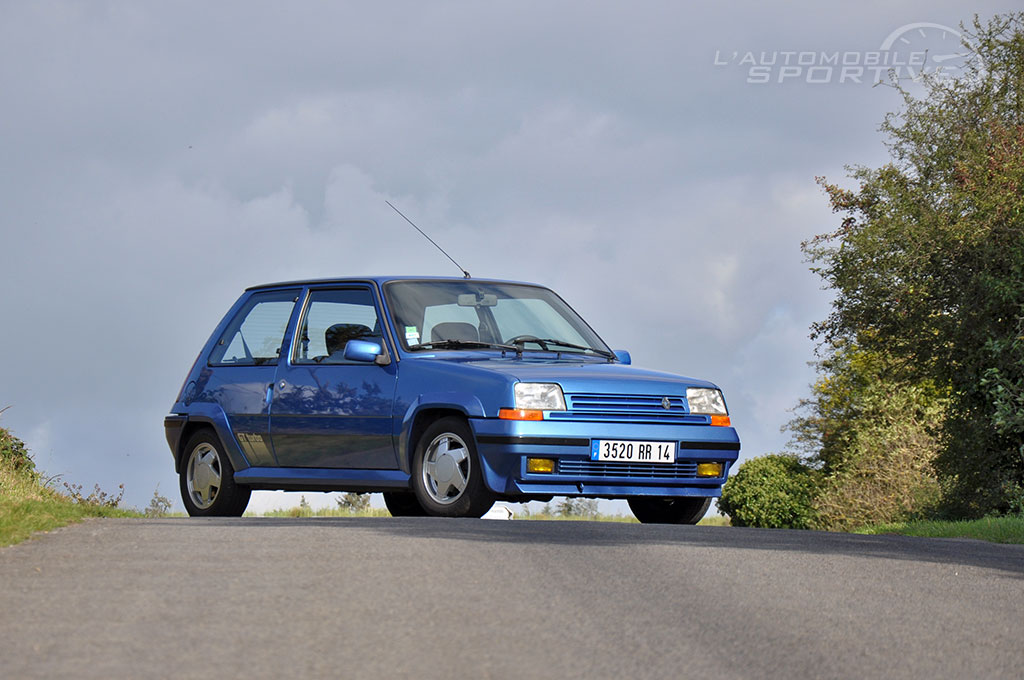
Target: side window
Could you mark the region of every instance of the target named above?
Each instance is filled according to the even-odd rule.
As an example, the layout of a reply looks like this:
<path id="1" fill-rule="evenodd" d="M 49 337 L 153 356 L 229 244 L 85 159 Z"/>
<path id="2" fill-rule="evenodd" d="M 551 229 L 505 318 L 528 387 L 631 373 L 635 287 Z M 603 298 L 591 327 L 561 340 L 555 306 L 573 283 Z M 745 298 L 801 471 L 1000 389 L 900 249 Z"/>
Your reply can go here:
<path id="1" fill-rule="evenodd" d="M 383 344 L 381 331 L 372 292 L 365 288 L 348 288 L 350 289 L 312 290 L 295 349 L 292 361 L 297 364 L 313 363 L 332 364 L 353 363 L 344 359 L 344 348 L 350 340 L 366 340 Z"/>
<path id="2" fill-rule="evenodd" d="M 287 325 L 299 291 L 290 290 L 254 294 L 231 322 L 211 353 L 209 364 L 214 365 L 256 365 L 276 363 L 279 357 Z"/>

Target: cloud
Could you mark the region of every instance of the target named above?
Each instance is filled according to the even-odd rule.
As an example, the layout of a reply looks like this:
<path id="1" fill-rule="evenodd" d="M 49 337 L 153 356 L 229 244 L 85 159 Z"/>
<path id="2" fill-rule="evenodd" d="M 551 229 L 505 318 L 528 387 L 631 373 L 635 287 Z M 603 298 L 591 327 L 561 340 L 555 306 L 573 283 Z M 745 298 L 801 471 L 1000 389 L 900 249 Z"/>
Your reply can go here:
<path id="1" fill-rule="evenodd" d="M 958 22 L 962 10 L 954 3 L 874 4 L 836 20 L 813 4 L 655 5 L 395 3 L 377 7 L 335 4 L 288 7 L 247 3 L 141 5 L 51 3 L 5 4 L 0 11 L 0 87 L 5 92 L 0 170 L 0 319 L 0 405 L 13 404 L 3 421 L 24 437 L 47 469 L 85 486 L 126 484 L 128 503 L 145 506 L 157 485 L 169 496 L 176 484 L 160 423 L 202 343 L 245 286 L 276 280 L 374 273 L 458 274 L 451 264 L 384 204 L 390 199 L 474 275 L 536 281 L 555 287 L 613 346 L 631 349 L 637 363 L 718 381 L 725 388 L 749 456 L 784 445 L 778 428 L 809 382 L 807 324 L 827 313 L 828 299 L 802 261 L 798 242 L 835 223 L 812 177 L 842 177 L 845 162 L 877 163 L 885 155 L 875 128 L 883 112 L 899 103 L 887 88 L 756 88 L 711 63 L 716 49 L 876 48 L 881 38 L 907 21 Z"/>

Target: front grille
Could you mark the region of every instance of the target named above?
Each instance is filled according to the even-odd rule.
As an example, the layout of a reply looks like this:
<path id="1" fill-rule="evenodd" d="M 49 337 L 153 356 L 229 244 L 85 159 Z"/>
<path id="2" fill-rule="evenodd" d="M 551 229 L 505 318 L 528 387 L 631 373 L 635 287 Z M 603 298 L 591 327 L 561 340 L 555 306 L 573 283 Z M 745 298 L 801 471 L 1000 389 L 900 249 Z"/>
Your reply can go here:
<path id="1" fill-rule="evenodd" d="M 669 464 L 610 462 L 594 461 L 583 459 L 558 459 L 558 473 L 571 476 L 601 478 L 641 478 L 664 479 L 696 479 L 697 465 L 696 461 L 683 461 Z"/>
<path id="2" fill-rule="evenodd" d="M 688 423 L 703 424 L 707 422 L 707 417 L 689 415 L 684 396 L 667 396 L 669 409 L 664 407 L 665 395 L 629 395 L 576 393 L 567 395 L 567 411 L 550 411 L 547 418 L 554 420 L 564 419 L 568 420 L 606 422 L 644 422 L 682 424 Z"/>

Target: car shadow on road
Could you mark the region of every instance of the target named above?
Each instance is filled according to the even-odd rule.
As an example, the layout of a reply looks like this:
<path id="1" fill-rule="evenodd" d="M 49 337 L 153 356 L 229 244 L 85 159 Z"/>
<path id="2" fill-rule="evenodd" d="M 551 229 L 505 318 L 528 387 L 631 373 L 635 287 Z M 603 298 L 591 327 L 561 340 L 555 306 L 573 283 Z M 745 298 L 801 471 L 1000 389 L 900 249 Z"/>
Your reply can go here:
<path id="1" fill-rule="evenodd" d="M 811 554 L 841 555 L 971 566 L 1002 571 L 1024 578 L 1024 545 L 995 544 L 971 539 L 937 539 L 890 535 L 865 535 L 811 531 L 705 526 L 646 525 L 610 522 L 558 521 L 486 521 L 469 519 L 419 518 L 259 518 L 192 518 L 185 520 L 133 520 L 179 523 L 183 521 L 200 526 L 263 526 L 281 529 L 334 528 L 340 531 L 372 531 L 390 536 L 417 539 L 473 541 L 527 545 L 556 545 L 626 547 L 642 545 L 689 545 L 706 548 L 718 547 L 762 551 L 790 551 Z"/>

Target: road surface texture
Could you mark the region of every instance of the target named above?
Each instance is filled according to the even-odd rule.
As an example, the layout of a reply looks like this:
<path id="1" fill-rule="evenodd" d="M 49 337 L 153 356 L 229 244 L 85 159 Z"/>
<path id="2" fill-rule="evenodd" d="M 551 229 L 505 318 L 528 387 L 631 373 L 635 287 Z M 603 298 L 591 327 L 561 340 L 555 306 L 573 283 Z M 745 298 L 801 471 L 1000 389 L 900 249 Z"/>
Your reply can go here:
<path id="1" fill-rule="evenodd" d="M 971 541 L 710 527 L 646 526 L 616 523 L 412 519 L 239 519 L 91 520 L 0 551 L 0 677 L 7 678 L 517 678 L 1024 678 L 1024 548 Z"/>

